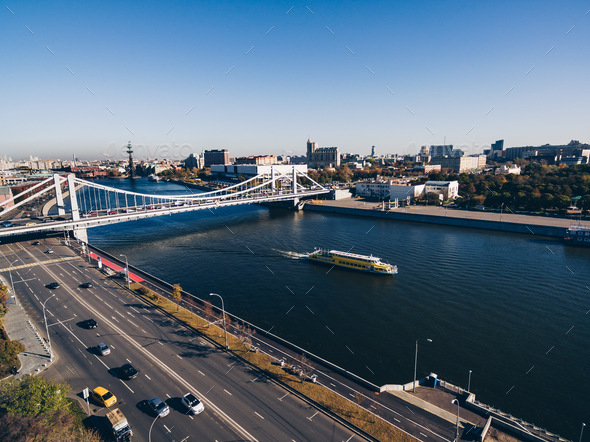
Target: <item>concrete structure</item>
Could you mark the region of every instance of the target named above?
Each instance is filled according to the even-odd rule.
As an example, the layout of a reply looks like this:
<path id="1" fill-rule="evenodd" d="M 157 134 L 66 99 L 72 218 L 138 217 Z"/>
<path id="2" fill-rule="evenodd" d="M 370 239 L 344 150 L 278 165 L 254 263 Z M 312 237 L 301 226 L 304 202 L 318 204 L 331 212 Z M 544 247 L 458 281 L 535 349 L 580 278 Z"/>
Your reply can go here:
<path id="1" fill-rule="evenodd" d="M 5 206 L 10 207 L 14 205 L 14 201 L 10 201 L 12 198 L 12 193 L 10 187 L 6 186 L 2 186 L 1 188 L 0 186 L 0 203 L 7 201 L 8 201 Z"/>
<path id="2" fill-rule="evenodd" d="M 452 157 L 453 155 L 453 145 L 431 145 L 429 149 L 429 154 L 431 158 L 445 158 Z M 422 152 L 421 150 L 421 154 L 423 154 Z"/>
<path id="3" fill-rule="evenodd" d="M 340 155 L 337 147 L 327 147 L 319 148 L 317 142 L 313 142 L 308 138 L 307 145 L 307 165 L 311 168 L 317 168 L 336 167 L 340 166 Z"/>
<path id="4" fill-rule="evenodd" d="M 459 188 L 458 181 L 429 181 L 425 183 L 424 192 L 426 194 L 433 192 L 443 196 L 445 200 L 449 199 L 453 199 L 457 197 Z"/>
<path id="5" fill-rule="evenodd" d="M 440 164 L 426 164 L 422 165 L 414 166 L 413 170 L 427 174 L 431 172 L 436 171 L 441 172 L 442 168 Z"/>
<path id="6" fill-rule="evenodd" d="M 271 165 L 253 165 L 236 164 L 232 165 L 217 165 L 211 166 L 211 173 L 222 174 L 231 177 L 236 177 L 240 175 L 247 176 L 265 175 L 270 176 L 272 168 L 276 172 L 281 173 L 286 175 L 292 173 L 293 169 L 301 173 L 306 173 L 308 169 L 307 165 L 304 164 L 300 165 Z"/>
<path id="7" fill-rule="evenodd" d="M 407 200 L 408 196 L 412 201 L 424 194 L 425 185 L 399 185 L 390 180 L 386 182 L 361 182 L 356 184 L 356 194 L 359 196 L 372 198 L 393 200 L 397 199 L 401 202 Z"/>
<path id="8" fill-rule="evenodd" d="M 213 165 L 225 165 L 230 164 L 229 153 L 228 149 L 220 149 L 216 150 L 204 150 L 204 167 L 209 167 Z"/>
<path id="9" fill-rule="evenodd" d="M 486 155 L 475 155 L 471 156 L 454 157 L 444 158 L 434 158 L 430 161 L 432 165 L 440 165 L 442 169 L 452 169 L 456 173 L 462 173 L 483 170 L 486 164 Z"/>
<path id="10" fill-rule="evenodd" d="M 506 160 L 513 160 L 516 158 L 527 159 L 534 162 L 546 161 L 549 164 L 559 164 L 563 158 L 570 157 L 584 157 L 580 161 L 588 164 L 590 156 L 590 144 L 581 143 L 577 140 L 573 140 L 566 145 L 551 145 L 547 144 L 542 146 L 533 146 L 511 147 L 506 149 L 505 154 Z"/>

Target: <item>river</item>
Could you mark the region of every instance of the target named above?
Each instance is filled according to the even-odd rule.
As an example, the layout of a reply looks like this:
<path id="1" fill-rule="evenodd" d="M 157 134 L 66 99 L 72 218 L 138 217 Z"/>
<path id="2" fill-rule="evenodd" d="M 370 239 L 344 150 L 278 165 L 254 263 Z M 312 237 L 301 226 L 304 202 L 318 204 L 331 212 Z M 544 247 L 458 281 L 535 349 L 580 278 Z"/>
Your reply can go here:
<path id="1" fill-rule="evenodd" d="M 478 400 L 573 440 L 578 438 L 582 422 L 588 421 L 590 362 L 588 347 L 590 340 L 590 293 L 588 277 L 590 249 L 570 247 L 550 238 L 424 224 L 307 212 L 296 212 L 257 206 L 237 206 L 118 224 L 89 230 L 89 242 L 115 255 L 126 253 L 130 263 L 205 299 L 212 292 L 223 296 L 227 310 L 343 367 L 376 384 L 411 382 L 413 376 L 415 343 L 419 338 L 418 378 L 433 372 L 443 379 L 466 388 L 471 369 L 471 388 Z M 372 275 L 319 265 L 298 259 L 315 246 L 378 256 L 400 268 L 397 276 Z M 103 180 L 102 184 L 147 193 L 191 193 L 181 185 L 134 180 Z"/>

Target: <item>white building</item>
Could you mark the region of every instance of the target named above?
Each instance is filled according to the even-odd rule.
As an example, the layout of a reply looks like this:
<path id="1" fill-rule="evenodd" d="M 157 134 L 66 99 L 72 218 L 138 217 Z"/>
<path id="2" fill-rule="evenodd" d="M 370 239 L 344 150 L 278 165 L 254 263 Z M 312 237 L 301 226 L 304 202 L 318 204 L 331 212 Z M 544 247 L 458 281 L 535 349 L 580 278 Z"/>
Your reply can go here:
<path id="1" fill-rule="evenodd" d="M 521 171 L 520 167 L 516 165 L 512 165 L 508 166 L 506 165 L 502 165 L 496 170 L 495 174 L 511 174 L 520 175 Z"/>
<path id="2" fill-rule="evenodd" d="M 396 199 L 399 201 L 407 200 L 408 197 L 413 200 L 421 196 L 424 192 L 425 185 L 399 185 L 395 184 L 391 181 L 385 182 L 361 182 L 356 184 L 356 193 L 358 196 L 382 199 L 388 199 L 392 201 Z"/>
<path id="3" fill-rule="evenodd" d="M 271 176 L 271 168 L 274 168 L 275 173 L 280 173 L 286 175 L 291 176 L 294 167 L 298 172 L 307 173 L 307 164 L 287 165 L 249 165 L 211 165 L 211 173 L 223 174 L 227 176 L 232 176 L 236 177 L 240 175 L 247 176 L 266 175 Z"/>
<path id="4" fill-rule="evenodd" d="M 449 199 L 453 199 L 457 198 L 458 194 L 459 186 L 458 181 L 429 181 L 425 183 L 424 192 L 427 194 L 432 192 L 442 195 L 445 200 Z"/>

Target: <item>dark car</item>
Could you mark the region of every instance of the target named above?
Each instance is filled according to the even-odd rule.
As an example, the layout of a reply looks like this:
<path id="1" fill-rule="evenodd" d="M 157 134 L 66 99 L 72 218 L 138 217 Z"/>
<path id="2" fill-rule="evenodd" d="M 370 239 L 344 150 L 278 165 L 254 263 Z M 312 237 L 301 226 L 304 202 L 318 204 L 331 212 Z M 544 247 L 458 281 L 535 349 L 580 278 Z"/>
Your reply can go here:
<path id="1" fill-rule="evenodd" d="M 36 241 L 32 243 L 33 246 L 37 246 L 41 244 L 40 241 Z"/>
<path id="2" fill-rule="evenodd" d="M 60 288 L 60 284 L 56 282 L 54 282 L 49 284 L 46 286 L 50 289 L 56 289 Z"/>
<path id="3" fill-rule="evenodd" d="M 121 377 L 127 380 L 129 380 L 135 378 L 138 374 L 138 370 L 137 370 L 130 364 L 125 364 L 121 367 L 120 371 L 121 373 Z"/>
<path id="4" fill-rule="evenodd" d="M 81 284 L 80 287 L 83 288 L 92 288 L 93 286 L 94 285 L 90 282 L 88 282 Z"/>
<path id="5" fill-rule="evenodd" d="M 98 324 L 97 323 L 94 319 L 90 318 L 91 319 L 87 319 L 82 322 L 83 327 L 90 329 L 94 329 L 97 328 Z"/>

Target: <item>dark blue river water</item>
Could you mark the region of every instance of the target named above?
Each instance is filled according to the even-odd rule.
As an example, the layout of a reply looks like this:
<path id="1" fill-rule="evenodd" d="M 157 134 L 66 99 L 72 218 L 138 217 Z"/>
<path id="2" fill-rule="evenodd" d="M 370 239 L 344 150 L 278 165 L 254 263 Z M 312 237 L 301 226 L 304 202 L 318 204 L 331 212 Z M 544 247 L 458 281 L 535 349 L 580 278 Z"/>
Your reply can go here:
<path id="1" fill-rule="evenodd" d="M 130 263 L 204 298 L 212 291 L 223 296 L 227 310 L 303 347 L 377 384 L 410 382 L 413 376 L 415 340 L 429 337 L 433 342 L 421 341 L 418 363 L 418 377 L 434 372 L 446 380 L 466 388 L 472 370 L 471 389 L 481 401 L 571 439 L 578 439 L 581 423 L 589 421 L 590 365 L 590 291 L 589 287 L 590 249 L 574 248 L 548 238 L 431 225 L 273 209 L 253 205 L 153 218 L 89 230 L 90 243 L 114 254 L 126 253 Z M 297 259 L 317 246 L 378 256 L 400 268 L 395 277 L 366 274 L 322 266 Z M 175 184 L 114 180 L 101 183 L 148 193 L 181 193 L 189 191 Z"/>

